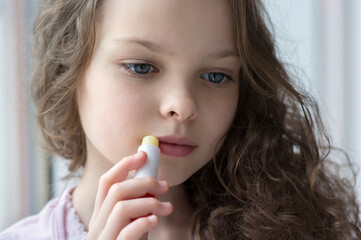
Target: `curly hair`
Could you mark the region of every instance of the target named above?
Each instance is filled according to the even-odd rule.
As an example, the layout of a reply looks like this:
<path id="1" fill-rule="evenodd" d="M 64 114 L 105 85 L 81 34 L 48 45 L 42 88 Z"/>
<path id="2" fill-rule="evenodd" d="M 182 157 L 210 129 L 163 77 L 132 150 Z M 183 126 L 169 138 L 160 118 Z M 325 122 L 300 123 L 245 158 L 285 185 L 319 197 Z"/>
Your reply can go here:
<path id="1" fill-rule="evenodd" d="M 229 0 L 233 23 L 234 39 L 242 65 L 240 72 L 239 101 L 235 119 L 227 134 L 223 145 L 210 162 L 191 177 L 184 184 L 191 203 L 194 209 L 192 234 L 194 239 L 353 239 L 361 239 L 360 220 L 360 210 L 354 190 L 355 171 L 346 154 L 346 166 L 341 166 L 340 161 L 332 161 L 330 153 L 336 149 L 331 146 L 322 123 L 317 105 L 314 100 L 300 89 L 277 58 L 273 39 L 265 21 L 265 12 L 260 0 Z M 73 172 L 85 165 L 86 157 L 85 135 L 82 129 L 78 115 L 75 93 L 77 82 L 84 72 L 90 61 L 96 37 L 96 23 L 102 19 L 100 8 L 104 0 L 71 1 L 66 0 L 44 0 L 34 27 L 34 57 L 33 94 L 38 113 L 39 124 L 50 151 L 70 160 L 69 170 Z M 342 167 L 351 171 L 350 179 L 342 178 L 339 173 L 331 170 Z"/>
<path id="2" fill-rule="evenodd" d="M 33 56 L 33 64 L 34 66 L 32 84 L 32 90 L 34 101 L 38 111 L 37 118 L 49 151 L 59 155 L 66 159 L 71 159 L 69 170 L 73 172 L 85 165 L 86 157 L 86 153 L 85 136 L 80 123 L 80 119 L 78 113 L 75 92 L 78 80 L 83 74 L 91 59 L 93 49 L 95 42 L 95 25 L 97 1 L 73 1 L 45 0 L 40 7 L 38 15 L 34 25 Z"/>
<path id="3" fill-rule="evenodd" d="M 205 229 L 213 239 L 310 239 L 361 239 L 360 210 L 354 190 L 355 171 L 346 154 L 346 165 L 341 165 L 339 161 L 332 161 L 329 157 L 332 150 L 338 150 L 331 146 L 322 123 L 317 105 L 313 99 L 296 86 L 276 56 L 274 42 L 265 22 L 265 12 L 260 1 L 231 0 L 235 39 L 242 65 L 240 76 L 240 98 L 235 120 L 221 149 L 207 165 L 185 182 L 187 192 L 192 202 L 195 213 L 193 217 L 193 234 L 196 239 L 206 239 Z M 341 169 L 349 170 L 352 177 L 347 180 L 339 175 Z M 331 169 L 339 169 L 337 173 Z"/>

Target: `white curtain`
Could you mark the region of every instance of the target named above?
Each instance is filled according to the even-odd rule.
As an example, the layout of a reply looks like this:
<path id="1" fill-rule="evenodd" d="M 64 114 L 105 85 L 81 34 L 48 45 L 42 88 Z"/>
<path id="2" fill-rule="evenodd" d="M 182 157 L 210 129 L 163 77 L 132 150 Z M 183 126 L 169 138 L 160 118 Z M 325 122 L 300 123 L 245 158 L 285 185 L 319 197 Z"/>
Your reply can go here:
<path id="1" fill-rule="evenodd" d="M 32 25 L 33 13 L 35 10 L 35 1 L 27 0 L 0 0 L 0 231 L 22 218 L 35 213 L 42 207 L 49 197 L 47 189 L 48 175 L 44 153 L 38 147 L 34 148 L 34 123 L 33 108 L 31 104 L 29 91 L 30 65 L 30 40 Z"/>
<path id="2" fill-rule="evenodd" d="M 361 46 L 361 0 L 350 0 L 346 1 L 340 0 L 263 0 L 265 6 L 275 27 L 276 38 L 279 48 L 279 53 L 283 61 L 290 64 L 289 70 L 302 80 L 309 91 L 318 101 L 325 124 L 332 139 L 332 144 L 345 150 L 354 163 L 361 169 Z M 361 176 L 358 176 L 358 193 L 360 197 Z"/>

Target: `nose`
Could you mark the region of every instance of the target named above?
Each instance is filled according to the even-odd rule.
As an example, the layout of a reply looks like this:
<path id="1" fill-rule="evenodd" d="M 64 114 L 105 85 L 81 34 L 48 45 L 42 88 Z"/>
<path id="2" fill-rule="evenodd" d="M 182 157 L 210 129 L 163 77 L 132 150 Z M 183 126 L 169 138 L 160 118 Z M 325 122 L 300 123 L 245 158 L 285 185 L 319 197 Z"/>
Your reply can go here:
<path id="1" fill-rule="evenodd" d="M 197 118 L 198 114 L 197 102 L 193 94 L 192 94 L 190 86 L 180 86 L 180 84 L 176 86 L 168 87 L 162 97 L 160 107 L 160 112 L 163 117 L 167 119 L 173 119 L 180 122 L 188 122 L 193 120 Z"/>

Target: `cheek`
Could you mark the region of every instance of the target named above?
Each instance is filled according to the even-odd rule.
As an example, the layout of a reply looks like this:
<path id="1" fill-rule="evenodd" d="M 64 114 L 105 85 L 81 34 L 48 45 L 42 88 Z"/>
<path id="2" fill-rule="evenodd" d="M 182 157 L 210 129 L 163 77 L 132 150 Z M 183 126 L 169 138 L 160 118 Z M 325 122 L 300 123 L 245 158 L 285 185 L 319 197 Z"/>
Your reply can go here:
<path id="1" fill-rule="evenodd" d="M 79 110 L 83 128 L 87 137 L 98 150 L 108 159 L 114 162 L 125 156 L 135 153 L 136 149 L 139 144 L 138 139 L 133 137 L 142 132 L 141 126 L 143 126 L 146 112 L 150 103 L 144 100 L 145 94 L 143 94 L 130 84 L 122 83 L 104 78 L 88 78 L 79 84 L 78 94 Z M 104 79 L 102 82 L 97 79 Z"/>
<path id="2" fill-rule="evenodd" d="M 145 130 L 142 129 L 145 125 L 144 119 L 146 119 L 147 110 L 150 104 L 149 101 L 145 101 L 144 96 L 135 89 L 128 86 L 123 85 L 121 86 L 113 86 L 113 88 L 104 92 L 103 98 L 107 100 L 106 104 L 102 104 L 97 108 L 103 111 L 100 124 L 102 129 L 104 142 L 107 142 L 110 146 L 116 143 L 117 146 L 121 145 L 125 148 L 123 152 L 133 152 L 137 150 L 133 147 L 140 144 L 137 142 L 135 143 L 131 142 L 137 140 L 137 135 Z"/>
<path id="3" fill-rule="evenodd" d="M 147 101 L 144 100 L 145 94 L 140 91 L 139 87 L 131 81 L 120 77 L 118 72 L 106 65 L 104 67 L 101 63 L 95 62 L 90 68 L 88 73 L 83 80 L 80 86 L 81 87 L 80 92 L 84 99 L 84 104 L 88 108 L 85 113 L 90 112 L 99 119 L 103 121 L 103 125 L 107 124 L 113 127 L 119 126 L 122 127 L 129 127 L 131 123 L 139 122 L 141 118 L 142 109 L 146 107 Z"/>
<path id="4" fill-rule="evenodd" d="M 140 123 L 144 120 L 144 114 L 147 107 L 149 103 L 145 101 L 143 96 L 138 92 L 134 89 L 127 87 L 129 88 L 123 86 L 118 88 L 112 89 L 113 93 L 110 93 L 112 96 L 108 104 L 106 112 L 108 112 L 108 115 L 111 116 L 112 124 L 114 126 L 118 126 L 124 129 L 131 127 Z M 109 95 L 109 91 L 104 93 Z"/>
<path id="5" fill-rule="evenodd" d="M 231 126 L 236 112 L 238 100 L 238 92 L 234 92 L 230 94 L 218 98 L 217 97 L 218 101 L 214 101 L 208 100 L 213 103 L 213 108 L 209 108 L 208 112 L 206 115 L 206 119 L 203 121 L 206 125 L 206 130 L 213 135 L 208 137 L 209 141 L 213 141 L 210 144 L 211 148 L 217 152 L 221 146 L 224 140 L 222 138 L 226 133 Z"/>

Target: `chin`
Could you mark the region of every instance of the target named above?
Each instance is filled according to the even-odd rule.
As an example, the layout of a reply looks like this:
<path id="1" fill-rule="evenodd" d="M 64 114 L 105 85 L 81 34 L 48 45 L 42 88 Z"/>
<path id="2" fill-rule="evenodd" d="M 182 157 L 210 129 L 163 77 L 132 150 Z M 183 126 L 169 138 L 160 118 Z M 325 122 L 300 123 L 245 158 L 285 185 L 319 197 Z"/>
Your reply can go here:
<path id="1" fill-rule="evenodd" d="M 180 176 L 176 174 L 178 173 L 171 171 L 169 171 L 165 174 L 159 173 L 157 179 L 160 180 L 166 180 L 170 187 L 174 187 L 182 184 L 191 176 Z"/>

